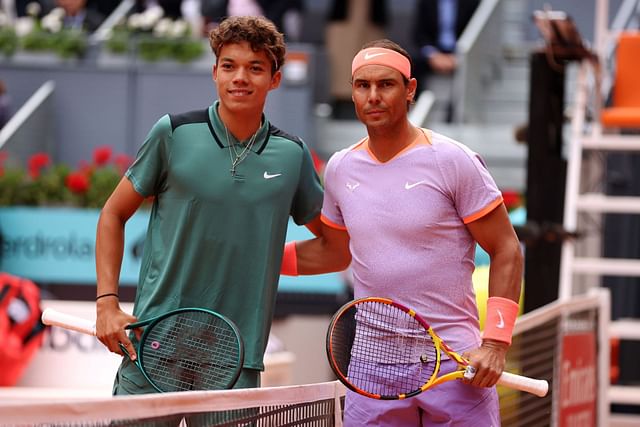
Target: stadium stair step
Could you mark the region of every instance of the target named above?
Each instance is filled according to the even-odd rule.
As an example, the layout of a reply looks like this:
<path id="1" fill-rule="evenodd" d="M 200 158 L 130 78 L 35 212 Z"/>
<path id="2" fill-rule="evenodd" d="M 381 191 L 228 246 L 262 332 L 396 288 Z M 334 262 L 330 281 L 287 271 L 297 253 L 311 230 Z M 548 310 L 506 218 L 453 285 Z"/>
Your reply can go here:
<path id="1" fill-rule="evenodd" d="M 636 427 L 640 425 L 640 415 L 628 414 L 612 414 L 609 421 L 609 427 Z"/>
<path id="2" fill-rule="evenodd" d="M 630 318 L 621 318 L 610 323 L 609 331 L 611 339 L 630 340 L 640 340 L 640 319 Z"/>
<path id="3" fill-rule="evenodd" d="M 640 214 L 640 200 L 638 197 L 628 196 L 607 196 L 595 193 L 586 193 L 578 197 L 577 202 L 577 208 L 582 211 L 595 212 L 620 213 L 627 213 Z"/>
<path id="4" fill-rule="evenodd" d="M 572 268 L 573 272 L 577 273 L 597 275 L 619 276 L 630 277 L 640 277 L 640 260 L 636 259 L 606 258 L 585 257 L 579 258 L 575 257 L 572 262 Z"/>
<path id="5" fill-rule="evenodd" d="M 612 385 L 609 389 L 609 399 L 611 404 L 632 405 L 640 405 L 640 386 L 620 385 Z"/>

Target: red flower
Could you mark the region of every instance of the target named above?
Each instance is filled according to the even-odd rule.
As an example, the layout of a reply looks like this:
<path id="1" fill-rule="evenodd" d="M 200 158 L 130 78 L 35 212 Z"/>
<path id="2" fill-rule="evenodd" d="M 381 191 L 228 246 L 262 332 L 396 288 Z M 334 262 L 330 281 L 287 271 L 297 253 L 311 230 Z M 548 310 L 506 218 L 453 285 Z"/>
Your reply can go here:
<path id="1" fill-rule="evenodd" d="M 94 168 L 92 165 L 87 162 L 83 160 L 80 160 L 78 164 L 78 173 L 81 173 L 87 176 L 91 176 L 93 172 Z"/>
<path id="2" fill-rule="evenodd" d="M 50 156 L 46 153 L 40 152 L 31 156 L 28 161 L 28 171 L 30 176 L 34 179 L 39 177 L 41 171 L 44 167 L 48 166 L 51 162 Z"/>
<path id="3" fill-rule="evenodd" d="M 89 177 L 88 179 L 87 175 L 81 172 L 73 172 L 66 176 L 65 185 L 74 193 L 86 193 L 90 186 Z"/>
<path id="4" fill-rule="evenodd" d="M 322 174 L 323 171 L 325 166 L 325 163 L 320 157 L 314 150 L 311 150 L 311 154 L 315 169 L 318 174 Z"/>
<path id="5" fill-rule="evenodd" d="M 8 157 L 8 153 L 0 151 L 0 176 L 4 175 L 4 164 L 6 160 Z"/>
<path id="6" fill-rule="evenodd" d="M 112 148 L 109 146 L 103 146 L 97 147 L 94 151 L 94 163 L 98 166 L 102 166 L 106 164 L 110 161 L 112 153 Z"/>
<path id="7" fill-rule="evenodd" d="M 521 198 L 517 191 L 510 190 L 506 190 L 502 192 L 504 203 L 508 211 L 510 211 L 520 206 L 522 202 L 521 203 Z"/>
<path id="8" fill-rule="evenodd" d="M 119 154 L 115 156 L 114 162 L 117 167 L 120 174 L 124 174 L 125 172 L 131 164 L 133 160 L 132 157 L 129 156 L 125 154 Z"/>

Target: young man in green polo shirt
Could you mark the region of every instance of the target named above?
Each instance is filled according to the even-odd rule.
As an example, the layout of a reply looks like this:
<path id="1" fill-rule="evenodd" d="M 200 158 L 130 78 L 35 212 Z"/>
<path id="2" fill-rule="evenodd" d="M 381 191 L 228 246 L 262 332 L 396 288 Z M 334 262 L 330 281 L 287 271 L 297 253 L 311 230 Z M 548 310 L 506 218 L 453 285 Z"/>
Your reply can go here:
<path id="1" fill-rule="evenodd" d="M 285 54 L 284 38 L 270 21 L 259 17 L 231 17 L 210 33 L 210 43 L 216 58 L 213 75 L 219 99 L 206 109 L 175 115 L 165 115 L 152 127 L 134 162 L 103 208 L 98 222 L 96 252 L 97 282 L 97 337 L 111 351 L 121 355 L 120 342 L 135 359 L 135 336 L 126 333 L 124 327 L 138 319 L 147 319 L 180 307 L 202 307 L 216 311 L 230 318 L 239 327 L 245 346 L 244 368 L 235 388 L 258 387 L 274 308 L 283 249 L 289 216 L 298 224 L 305 224 L 313 231 L 319 230 L 319 214 L 322 204 L 322 188 L 307 147 L 300 139 L 286 134 L 269 123 L 263 112 L 267 94 L 279 86 Z M 129 315 L 120 309 L 118 297 L 118 280 L 123 250 L 124 227 L 127 220 L 149 196 L 153 200 L 133 314 Z M 154 391 L 129 358 L 124 357 L 114 383 L 114 394 L 140 394 Z"/>

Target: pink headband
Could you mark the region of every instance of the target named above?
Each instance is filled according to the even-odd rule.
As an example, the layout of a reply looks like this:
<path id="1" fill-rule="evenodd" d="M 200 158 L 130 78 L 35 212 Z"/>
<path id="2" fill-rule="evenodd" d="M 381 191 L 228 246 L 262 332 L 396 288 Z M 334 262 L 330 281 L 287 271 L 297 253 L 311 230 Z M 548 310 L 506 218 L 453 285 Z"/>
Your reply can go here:
<path id="1" fill-rule="evenodd" d="M 398 71 L 408 79 L 410 79 L 411 71 L 410 73 L 411 68 L 409 60 L 401 54 L 393 50 L 379 47 L 372 47 L 361 50 L 354 58 L 352 64 L 352 77 L 358 69 L 366 65 L 383 65 L 394 69 Z"/>

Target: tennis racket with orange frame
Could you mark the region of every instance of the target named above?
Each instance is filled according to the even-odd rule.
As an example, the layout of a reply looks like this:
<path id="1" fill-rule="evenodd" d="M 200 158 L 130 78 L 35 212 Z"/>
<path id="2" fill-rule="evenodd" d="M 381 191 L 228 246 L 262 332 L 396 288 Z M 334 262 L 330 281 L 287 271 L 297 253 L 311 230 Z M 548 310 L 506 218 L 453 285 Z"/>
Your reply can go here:
<path id="1" fill-rule="evenodd" d="M 391 400 L 408 398 L 448 381 L 459 379 L 472 379 L 475 371 L 466 359 L 454 351 L 437 335 L 426 321 L 412 309 L 386 298 L 369 297 L 354 300 L 342 306 L 333 317 L 328 328 L 326 345 L 329 364 L 339 380 L 352 391 L 374 399 Z M 503 372 L 497 384 L 544 397 L 548 391 L 548 381 Z M 458 363 L 458 370 L 438 376 L 444 354 Z"/>

